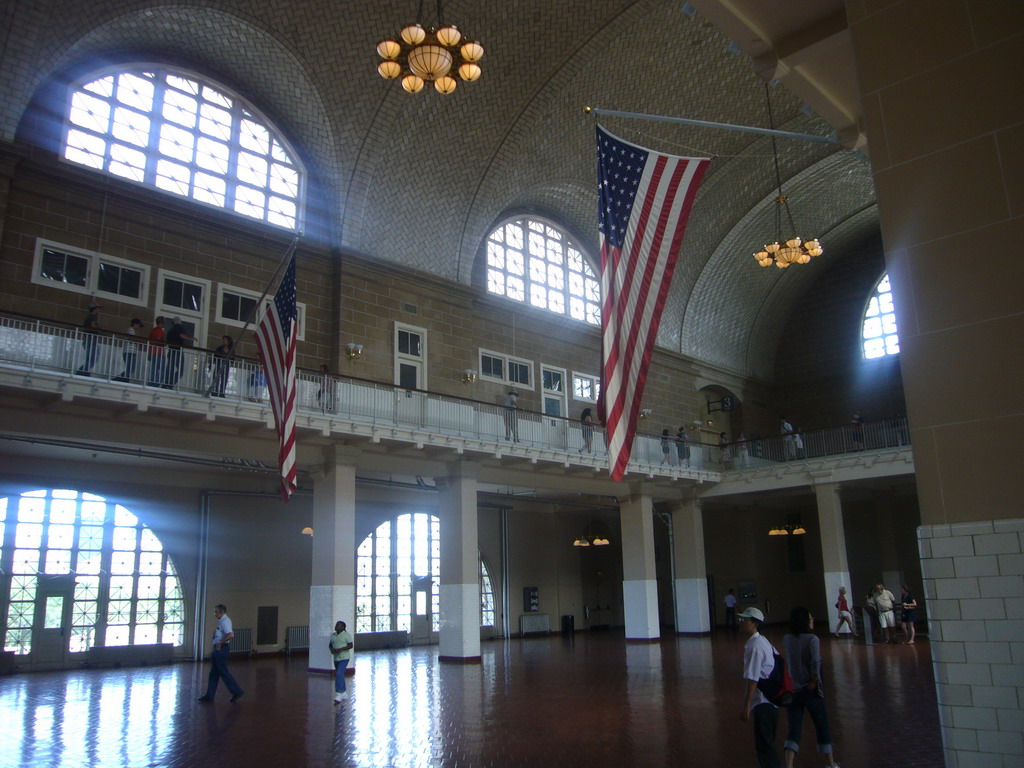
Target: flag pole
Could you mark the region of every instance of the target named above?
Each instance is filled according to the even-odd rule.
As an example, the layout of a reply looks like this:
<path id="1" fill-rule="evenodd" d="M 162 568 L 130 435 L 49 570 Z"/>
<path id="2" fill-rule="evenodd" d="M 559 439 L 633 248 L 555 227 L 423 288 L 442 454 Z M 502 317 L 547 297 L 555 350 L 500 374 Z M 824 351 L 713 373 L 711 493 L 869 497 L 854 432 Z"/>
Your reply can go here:
<path id="1" fill-rule="evenodd" d="M 257 302 L 253 311 L 246 319 L 245 323 L 230 351 L 225 359 L 228 364 L 235 358 L 237 348 L 241 342 L 243 337 L 252 324 L 255 317 L 263 303 L 271 288 L 277 280 L 283 267 L 288 263 L 296 249 L 301 233 L 297 233 L 293 238 L 276 268 L 274 273 Z M 210 397 L 216 381 L 216 372 L 215 370 L 204 396 Z"/>
<path id="2" fill-rule="evenodd" d="M 784 138 L 802 140 L 832 145 L 841 146 L 841 142 L 836 138 L 784 131 L 753 126 L 748 126 L 678 117 L 655 115 L 598 108 L 586 106 L 583 111 L 588 114 L 597 114 L 687 125 L 774 136 Z"/>

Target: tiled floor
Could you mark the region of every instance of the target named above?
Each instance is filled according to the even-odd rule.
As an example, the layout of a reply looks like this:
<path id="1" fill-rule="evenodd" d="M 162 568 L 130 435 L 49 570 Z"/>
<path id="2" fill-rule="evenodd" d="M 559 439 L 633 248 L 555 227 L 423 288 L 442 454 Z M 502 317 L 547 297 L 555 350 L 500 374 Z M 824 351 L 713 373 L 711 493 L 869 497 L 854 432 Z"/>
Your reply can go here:
<path id="1" fill-rule="evenodd" d="M 213 706 L 194 702 L 204 689 L 208 665 L 183 664 L 152 668 L 25 674 L 0 679 L 0 767 L 67 766 L 202 766 L 397 766 L 755 766 L 750 723 L 740 723 L 742 639 L 737 636 L 667 638 L 656 644 L 625 644 L 621 633 L 605 632 L 484 643 L 482 665 L 438 664 L 436 646 L 357 653 L 355 677 L 349 678 L 350 699 L 343 706 L 333 706 L 331 678 L 307 673 L 305 657 L 236 660 L 230 665 L 247 695 L 231 705 L 223 685 Z M 827 699 L 838 757 L 844 768 L 894 766 L 939 768 L 942 758 L 929 646 L 925 639 L 914 646 L 873 646 L 823 638 Z M 824 766 L 808 722 L 797 766 Z M 781 648 L 782 629 L 766 633 Z M 784 715 L 780 717 L 779 744 L 784 736 Z"/>

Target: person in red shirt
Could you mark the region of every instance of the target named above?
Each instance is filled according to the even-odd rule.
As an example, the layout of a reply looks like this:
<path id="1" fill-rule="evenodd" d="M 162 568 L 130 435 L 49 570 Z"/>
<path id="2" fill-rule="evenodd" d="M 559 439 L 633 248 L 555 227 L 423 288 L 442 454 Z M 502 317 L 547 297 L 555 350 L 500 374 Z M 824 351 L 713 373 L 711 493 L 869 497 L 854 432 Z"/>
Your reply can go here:
<path id="1" fill-rule="evenodd" d="M 839 590 L 838 598 L 836 604 L 839 618 L 834 633 L 834 637 L 840 637 L 840 629 L 845 622 L 848 625 L 855 638 L 860 636 L 857 634 L 852 612 L 848 604 L 845 587 L 841 586 Z"/>

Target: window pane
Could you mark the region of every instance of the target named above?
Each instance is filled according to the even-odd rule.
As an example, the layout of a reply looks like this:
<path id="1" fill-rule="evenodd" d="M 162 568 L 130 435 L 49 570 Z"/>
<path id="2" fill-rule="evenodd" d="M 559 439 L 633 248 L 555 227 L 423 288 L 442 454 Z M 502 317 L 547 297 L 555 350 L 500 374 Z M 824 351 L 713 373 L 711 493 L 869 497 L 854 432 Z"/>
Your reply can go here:
<path id="1" fill-rule="evenodd" d="M 71 554 L 70 550 L 51 550 L 47 550 L 44 568 L 44 572 L 48 574 L 66 574 L 70 572 Z"/>
<path id="2" fill-rule="evenodd" d="M 43 624 L 43 629 L 60 629 L 63 623 L 63 617 L 64 597 L 59 595 L 48 595 L 45 602 Z"/>

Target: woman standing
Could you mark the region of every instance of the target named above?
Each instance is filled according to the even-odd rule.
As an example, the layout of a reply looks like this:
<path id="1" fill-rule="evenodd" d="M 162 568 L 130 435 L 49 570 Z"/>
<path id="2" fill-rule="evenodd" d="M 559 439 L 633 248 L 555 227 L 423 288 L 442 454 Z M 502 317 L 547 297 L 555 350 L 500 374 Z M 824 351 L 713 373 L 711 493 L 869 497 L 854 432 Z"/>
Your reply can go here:
<path id="1" fill-rule="evenodd" d="M 834 637 L 840 637 L 840 629 L 845 622 L 855 638 L 860 637 L 857 633 L 851 610 L 846 597 L 846 588 L 840 585 L 836 606 L 839 618 L 834 633 Z"/>
<path id="2" fill-rule="evenodd" d="M 680 426 L 676 435 L 676 447 L 678 462 L 680 466 L 684 465 L 688 468 L 690 465 L 690 450 L 684 426 Z"/>
<path id="3" fill-rule="evenodd" d="M 907 639 L 903 644 L 914 645 L 916 632 L 915 628 L 917 603 L 916 599 L 909 590 L 908 585 L 901 585 L 902 613 L 902 626 Z"/>
<path id="4" fill-rule="evenodd" d="M 732 458 L 731 447 L 725 432 L 720 432 L 719 439 L 720 459 L 723 469 L 732 469 Z"/>
<path id="5" fill-rule="evenodd" d="M 579 452 L 592 453 L 593 423 L 592 409 L 588 407 L 583 409 L 580 419 L 583 444 Z"/>
<path id="6" fill-rule="evenodd" d="M 802 732 L 804 709 L 810 714 L 815 729 L 818 751 L 826 755 L 828 768 L 838 768 L 834 757 L 821 677 L 822 665 L 819 640 L 813 632 L 813 618 L 807 608 L 798 606 L 791 611 L 790 631 L 784 638 L 785 657 L 793 684 L 793 703 L 787 708 L 788 729 L 784 750 L 786 768 L 793 768 L 794 759 L 798 751 Z"/>
<path id="7" fill-rule="evenodd" d="M 671 442 L 671 438 L 669 434 L 669 430 L 667 428 L 663 430 L 660 441 L 661 449 L 663 455 L 661 463 L 664 464 L 671 464 L 669 457 Z"/>

